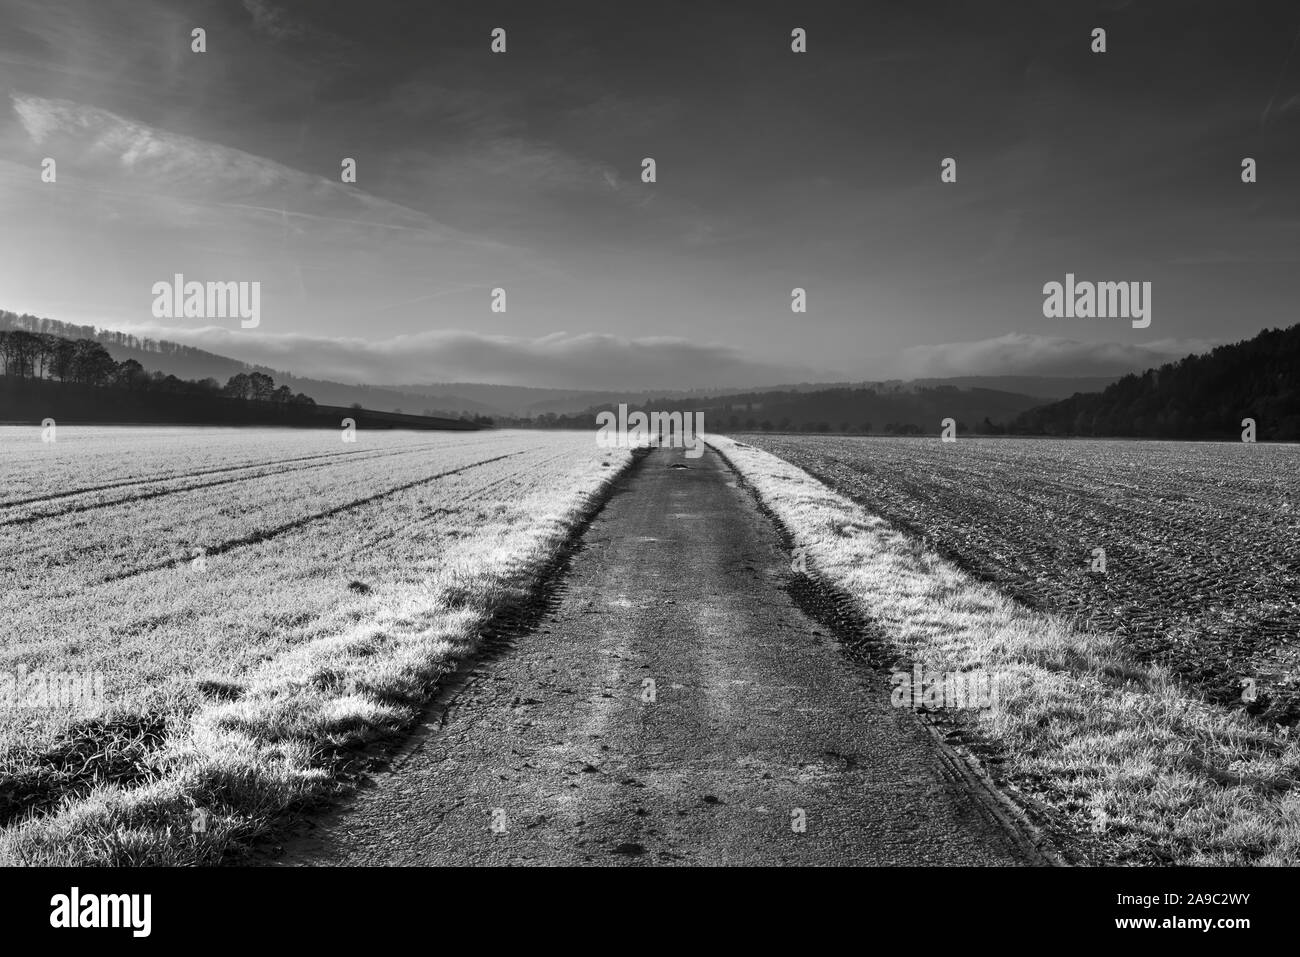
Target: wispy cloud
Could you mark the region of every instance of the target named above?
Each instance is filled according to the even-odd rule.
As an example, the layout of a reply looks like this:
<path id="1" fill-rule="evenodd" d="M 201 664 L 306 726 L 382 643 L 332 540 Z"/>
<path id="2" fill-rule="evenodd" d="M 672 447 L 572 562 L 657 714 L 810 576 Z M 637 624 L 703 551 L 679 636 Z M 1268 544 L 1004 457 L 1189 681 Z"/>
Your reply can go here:
<path id="1" fill-rule="evenodd" d="M 33 145 L 57 151 L 66 165 L 93 175 L 92 181 L 104 186 L 134 187 L 143 195 L 230 204 L 239 209 L 237 200 L 262 198 L 263 202 L 246 202 L 243 207 L 252 210 L 286 210 L 361 225 L 383 225 L 423 230 L 450 238 L 454 232 L 422 212 L 382 199 L 361 190 L 234 148 L 162 130 L 99 108 L 69 101 L 12 94 L 11 103 Z M 264 202 L 272 194 L 276 202 Z"/>

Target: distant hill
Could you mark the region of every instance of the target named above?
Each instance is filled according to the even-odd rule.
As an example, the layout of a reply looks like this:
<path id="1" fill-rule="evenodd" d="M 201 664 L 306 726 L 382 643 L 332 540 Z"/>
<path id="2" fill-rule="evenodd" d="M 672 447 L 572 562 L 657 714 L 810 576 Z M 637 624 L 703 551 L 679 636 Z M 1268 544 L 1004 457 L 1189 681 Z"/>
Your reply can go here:
<path id="1" fill-rule="evenodd" d="M 0 311 L 0 331 L 20 330 L 54 335 L 71 339 L 90 339 L 102 344 L 116 362 L 135 359 L 149 372 L 159 371 L 187 380 L 214 378 L 223 383 L 232 376 L 241 373 L 262 372 L 295 391 L 310 395 L 321 405 L 348 406 L 358 403 L 371 410 L 420 414 L 426 411 L 453 418 L 462 412 L 490 414 L 490 410 L 473 402 L 460 405 L 431 403 L 425 396 L 394 389 L 361 384 L 353 385 L 298 376 L 290 372 L 253 364 L 166 340 L 157 340 L 95 327 Z"/>
<path id="2" fill-rule="evenodd" d="M 101 342 L 115 361 L 136 360 L 149 372 L 159 371 L 185 379 L 214 378 L 223 383 L 234 374 L 262 372 L 294 391 L 312 396 L 319 404 L 342 407 L 360 403 L 366 409 L 447 417 L 484 415 L 521 424 L 579 423 L 585 428 L 596 411 L 626 403 L 633 407 L 706 409 L 706 421 L 717 423 L 770 421 L 773 428 L 818 428 L 861 430 L 868 423 L 877 431 L 890 424 L 934 431 L 939 419 L 951 416 L 973 429 L 986 419 L 1003 425 L 1033 407 L 1078 393 L 1097 391 L 1115 382 L 1114 378 L 1064 378 L 1017 376 L 985 376 L 872 382 L 801 383 L 759 388 L 739 392 L 733 388 L 682 390 L 599 390 L 543 388 L 462 382 L 384 386 L 344 383 L 306 377 L 164 340 L 147 339 L 125 333 L 0 311 L 0 330 L 19 329 Z"/>
<path id="3" fill-rule="evenodd" d="M 1064 398 L 1079 392 L 1100 391 L 1119 377 L 1087 377 L 971 376 L 945 379 L 895 380 L 884 382 L 838 382 L 773 385 L 740 392 L 733 387 L 689 390 L 663 390 L 649 389 L 612 391 L 548 389 L 472 383 L 453 383 L 428 386 L 404 385 L 393 387 L 403 392 L 421 395 L 442 403 L 444 408 L 461 408 L 520 418 L 551 414 L 566 416 L 621 403 L 646 406 L 654 401 L 689 402 L 739 395 L 760 395 L 783 396 L 783 402 L 798 394 L 841 392 L 869 389 L 880 395 L 948 387 L 999 392 L 1031 397 L 1036 401 L 1025 405 L 1018 401 L 1010 405 L 1026 408 L 1046 401 Z M 850 418 L 858 413 L 847 409 Z"/>
<path id="4" fill-rule="evenodd" d="M 499 385 L 484 383 L 448 383 L 428 385 L 402 385 L 393 387 L 404 392 L 425 396 L 431 401 L 466 409 L 513 417 L 526 417 L 552 413 L 560 415 L 582 412 L 590 408 L 619 402 L 640 403 L 659 397 L 686 399 L 717 396 L 735 390 L 731 389 L 664 390 L 650 389 L 612 391 L 608 390 L 568 389 Z"/>
<path id="5" fill-rule="evenodd" d="M 46 322 L 30 328 L 0 328 L 0 422 L 31 423 L 50 419 L 64 423 L 144 423 L 293 426 L 338 428 L 349 418 L 359 428 L 475 429 L 491 421 L 416 415 L 323 405 L 258 371 L 232 374 L 224 385 L 213 377 L 186 380 L 157 370 L 149 372 L 134 357 L 116 362 L 103 342 L 87 337 L 75 339 L 44 330 L 56 327 Z M 76 331 L 77 327 L 60 324 L 61 328 Z"/>
<path id="6" fill-rule="evenodd" d="M 963 388 L 944 386 L 891 389 L 877 387 L 835 388 L 809 392 L 772 391 L 731 394 L 692 404 L 705 410 L 705 426 L 716 431 L 760 428 L 781 430 L 854 431 L 907 431 L 938 432 L 942 419 L 952 417 L 963 431 L 981 430 L 987 420 L 993 424 L 1004 423 L 1043 401 L 1037 397 L 983 388 Z"/>
<path id="7" fill-rule="evenodd" d="M 1287 328 L 1266 330 L 1253 338 L 1225 346 L 1120 379 L 1100 393 L 1079 395 L 1032 410 L 1017 417 L 1010 427 L 1014 433 L 1029 434 L 1195 439 L 1240 439 L 1244 417 L 1256 420 L 1257 439 L 1300 440 L 1300 324 Z"/>
<path id="8" fill-rule="evenodd" d="M 322 405 L 349 406 L 357 402 L 367 409 L 409 413 L 424 413 L 453 417 L 466 413 L 472 415 L 532 416 L 548 412 L 578 412 L 605 401 L 633 401 L 651 396 L 650 390 L 628 394 L 593 390 L 542 388 L 474 383 L 381 386 L 364 384 L 349 384 L 303 376 L 288 371 L 251 363 L 166 340 L 157 340 L 121 332 L 0 310 L 0 331 L 20 330 L 100 342 L 117 363 L 133 358 L 149 372 L 157 371 L 190 380 L 214 378 L 222 382 L 239 373 L 263 372 L 296 392 L 308 393 Z M 715 394 L 721 390 L 671 393 L 677 396 Z"/>
<path id="9" fill-rule="evenodd" d="M 925 388 L 955 387 L 961 389 L 983 389 L 1032 396 L 1044 399 L 1064 398 L 1079 392 L 1099 391 L 1117 380 L 1119 376 L 1083 377 L 1021 376 L 1017 375 L 995 376 L 989 375 L 934 378 L 808 382 L 777 384 L 744 390 L 748 392 L 783 392 L 798 393 L 819 392 L 838 389 L 872 389 L 879 393 L 907 392 Z M 737 394 L 740 390 L 729 388 L 706 391 L 708 395 Z"/>
<path id="10" fill-rule="evenodd" d="M 1048 400 L 1057 400 L 1067 398 L 1077 393 L 1099 392 L 1118 380 L 1120 376 L 1087 377 L 1006 376 L 967 376 L 935 379 L 912 379 L 909 384 L 918 387 L 954 386 L 960 388 L 980 388 L 1033 396 Z"/>
<path id="11" fill-rule="evenodd" d="M 688 398 L 657 396 L 643 402 L 629 401 L 626 396 L 593 406 L 578 413 L 559 415 L 552 413 L 521 420 L 498 418 L 497 425 L 528 425 L 562 428 L 592 428 L 597 412 L 614 409 L 620 401 L 643 411 L 702 411 L 705 430 L 716 432 L 767 430 L 775 431 L 938 433 L 943 419 L 953 417 L 961 431 L 997 433 L 1016 415 L 1042 404 L 1041 398 L 987 389 L 960 389 L 949 385 L 931 388 L 896 388 L 885 391 L 865 387 L 823 389 L 816 391 L 763 391 Z"/>

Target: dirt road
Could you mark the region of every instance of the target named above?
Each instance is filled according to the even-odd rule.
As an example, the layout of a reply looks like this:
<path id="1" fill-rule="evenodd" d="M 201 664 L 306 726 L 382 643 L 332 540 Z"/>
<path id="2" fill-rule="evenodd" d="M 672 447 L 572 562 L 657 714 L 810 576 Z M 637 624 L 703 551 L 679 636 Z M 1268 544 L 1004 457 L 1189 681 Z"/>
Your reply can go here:
<path id="1" fill-rule="evenodd" d="M 945 763 L 931 737 L 910 713 L 890 706 L 887 680 L 846 657 L 832 636 L 800 611 L 781 587 L 791 575 L 778 535 L 716 453 L 691 461 L 675 450 L 659 450 L 634 469 L 585 534 L 552 612 L 505 651 L 479 659 L 442 698 L 400 756 L 369 787 L 286 846 L 279 863 L 323 865 L 564 864 L 1014 864 L 1034 861 Z"/>

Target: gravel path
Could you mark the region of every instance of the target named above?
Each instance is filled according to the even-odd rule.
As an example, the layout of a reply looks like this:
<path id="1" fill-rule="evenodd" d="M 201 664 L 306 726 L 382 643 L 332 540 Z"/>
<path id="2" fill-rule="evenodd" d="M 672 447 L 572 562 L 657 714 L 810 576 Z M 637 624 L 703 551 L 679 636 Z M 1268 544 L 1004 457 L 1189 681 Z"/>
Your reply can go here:
<path id="1" fill-rule="evenodd" d="M 692 461 L 674 450 L 659 450 L 634 469 L 586 532 L 550 611 L 535 629 L 473 663 L 430 709 L 425 723 L 375 782 L 288 843 L 277 863 L 318 865 L 595 864 L 1013 864 L 1034 862 L 968 787 L 912 713 L 891 707 L 886 679 L 849 659 L 826 630 L 802 614 L 781 586 L 789 579 L 789 560 L 774 529 L 714 452 Z"/>

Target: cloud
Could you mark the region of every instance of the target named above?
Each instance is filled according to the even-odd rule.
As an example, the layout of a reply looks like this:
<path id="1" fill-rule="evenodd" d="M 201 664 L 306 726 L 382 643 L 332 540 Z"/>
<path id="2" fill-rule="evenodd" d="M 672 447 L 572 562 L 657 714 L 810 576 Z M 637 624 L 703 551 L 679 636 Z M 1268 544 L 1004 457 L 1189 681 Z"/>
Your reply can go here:
<path id="1" fill-rule="evenodd" d="M 13 94 L 10 101 L 34 146 L 63 146 L 67 165 L 93 171 L 99 183 L 117 187 L 135 186 L 142 195 L 198 200 L 214 204 L 262 200 L 267 206 L 249 205 L 245 209 L 311 210 L 319 219 L 334 211 L 343 222 L 359 222 L 447 232 L 426 214 L 316 175 L 234 148 L 151 127 L 103 109 L 64 100 Z"/>
<path id="2" fill-rule="evenodd" d="M 153 128 L 105 110 L 59 99 L 50 99 L 14 94 L 11 98 L 14 109 L 34 146 L 73 146 L 77 165 L 134 176 L 151 187 L 185 185 L 229 188 L 238 184 L 242 191 L 254 192 L 285 184 L 292 179 L 295 171 L 251 154 Z"/>
<path id="3" fill-rule="evenodd" d="M 1168 339 L 1139 343 L 1107 342 L 1083 342 L 1062 338 L 1011 332 L 1003 336 L 977 341 L 910 347 L 900 353 L 900 376 L 908 378 L 984 375 L 1104 376 L 1144 370 L 1187 355 L 1206 351 L 1221 343 L 1217 340 L 1199 339 Z"/>
<path id="4" fill-rule="evenodd" d="M 559 332 L 535 338 L 483 334 L 459 330 L 439 330 L 372 341 L 346 337 L 327 337 L 302 334 L 248 334 L 236 328 L 133 325 L 120 327 L 131 334 L 186 343 L 209 351 L 303 376 L 376 384 L 420 384 L 453 381 L 563 388 L 620 389 L 685 389 L 703 387 L 747 387 L 806 379 L 816 374 L 804 367 L 775 365 L 757 361 L 736 348 L 671 337 L 627 338 L 604 334 Z"/>

